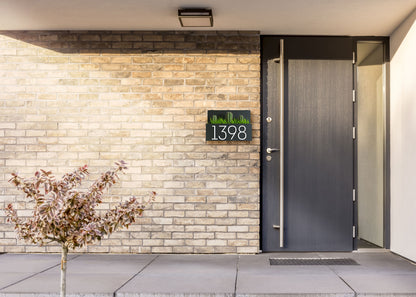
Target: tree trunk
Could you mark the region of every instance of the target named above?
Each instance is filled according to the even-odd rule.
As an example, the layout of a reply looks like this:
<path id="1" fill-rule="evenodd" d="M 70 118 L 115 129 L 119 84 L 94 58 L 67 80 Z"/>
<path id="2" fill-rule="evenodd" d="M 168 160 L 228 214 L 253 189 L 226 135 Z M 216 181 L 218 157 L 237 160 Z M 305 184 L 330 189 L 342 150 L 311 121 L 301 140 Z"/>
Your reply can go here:
<path id="1" fill-rule="evenodd" d="M 61 264 L 61 279 L 60 286 L 61 284 L 60 291 L 60 296 L 62 297 L 66 297 L 66 279 L 67 261 L 68 247 L 67 247 L 64 245 L 62 245 Z"/>

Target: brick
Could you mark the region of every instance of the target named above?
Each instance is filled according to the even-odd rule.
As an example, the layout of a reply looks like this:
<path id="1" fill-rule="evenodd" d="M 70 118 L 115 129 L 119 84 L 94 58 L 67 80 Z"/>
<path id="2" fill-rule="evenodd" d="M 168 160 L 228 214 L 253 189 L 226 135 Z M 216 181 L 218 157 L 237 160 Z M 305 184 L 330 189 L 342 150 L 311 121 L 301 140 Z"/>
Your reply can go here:
<path id="1" fill-rule="evenodd" d="M 259 239 L 259 237 L 258 233 L 250 232 L 252 233 L 246 232 L 242 232 L 244 233 L 237 233 L 237 238 L 240 239 Z"/>
<path id="2" fill-rule="evenodd" d="M 155 254 L 162 253 L 172 253 L 173 249 L 172 247 L 152 247 L 151 251 L 153 252 L 151 253 L 157 253 Z"/>
<path id="3" fill-rule="evenodd" d="M 212 225 L 210 226 L 206 226 L 207 231 L 210 232 L 227 232 L 227 226 Z"/>
<path id="4" fill-rule="evenodd" d="M 228 226 L 227 229 L 230 232 L 241 232 L 245 233 L 250 231 L 249 230 L 248 226 Z"/>
<path id="5" fill-rule="evenodd" d="M 113 63 L 126 64 L 130 64 L 132 61 L 132 57 L 126 56 L 114 56 L 116 57 L 111 57 L 110 62 Z"/>
<path id="6" fill-rule="evenodd" d="M 207 217 L 223 218 L 228 216 L 228 215 L 227 211 L 208 211 L 207 213 Z"/>
<path id="7" fill-rule="evenodd" d="M 163 40 L 163 36 L 161 35 L 152 35 L 154 34 L 150 35 L 150 34 L 148 35 L 146 34 L 142 36 L 144 42 L 145 41 L 161 41 Z"/>
<path id="8" fill-rule="evenodd" d="M 183 253 L 185 254 L 189 254 L 193 253 L 193 247 L 189 246 L 176 246 L 174 247 L 173 248 L 173 253 L 177 253 L 179 254 Z"/>
<path id="9" fill-rule="evenodd" d="M 225 246 L 227 245 L 227 241 L 225 240 L 207 240 L 207 246 Z"/>
<path id="10" fill-rule="evenodd" d="M 151 235 L 152 239 L 168 239 L 172 238 L 172 236 L 171 232 L 158 232 L 158 233 Z"/>
<path id="11" fill-rule="evenodd" d="M 185 240 L 185 244 L 189 246 L 205 246 L 206 244 L 206 240 L 200 239 L 196 239 L 198 240 Z"/>
<path id="12" fill-rule="evenodd" d="M 105 253 L 109 252 L 109 247 L 103 246 L 89 246 L 88 248 L 88 252 L 93 253 Z"/>
<path id="13" fill-rule="evenodd" d="M 228 67 L 227 64 L 209 64 L 211 65 L 207 65 L 206 68 L 207 71 L 227 71 Z M 218 75 L 215 77 L 219 77 Z M 198 70 L 197 68 L 196 70 Z M 227 75 L 226 77 L 228 77 Z"/>
<path id="14" fill-rule="evenodd" d="M 174 238 L 176 234 L 183 234 L 192 235 L 192 233 L 178 233 L 179 232 L 184 232 L 185 228 L 185 226 L 178 225 L 174 225 L 168 226 L 170 225 L 165 225 L 163 230 L 167 232 L 177 232 L 177 233 L 173 233 L 172 236 Z M 192 237 L 193 236 L 189 237 L 192 238 Z"/>
<path id="15" fill-rule="evenodd" d="M 145 239 L 143 241 L 143 245 L 146 246 L 162 246 L 163 244 L 163 240 L 161 239 L 154 240 L 154 239 L 149 240 Z"/>
<path id="16" fill-rule="evenodd" d="M 215 219 L 209 218 L 196 218 L 194 219 L 195 223 L 195 224 L 202 225 L 211 225 L 215 223 Z"/>
<path id="17" fill-rule="evenodd" d="M 234 204 L 217 204 L 216 206 L 216 210 L 233 210 L 237 209 L 236 205 Z M 222 198 L 226 200 L 226 197 Z"/>
<path id="18" fill-rule="evenodd" d="M 0 239 L 0 246 L 5 246 L 16 245 L 17 242 L 16 239 Z"/>
<path id="19" fill-rule="evenodd" d="M 231 246 L 245 247 L 248 246 L 248 241 L 246 240 L 228 240 L 228 245 Z"/>
<path id="20" fill-rule="evenodd" d="M 207 182 L 206 185 L 207 188 L 225 188 L 227 187 L 227 183 L 225 182 Z"/>
<path id="21" fill-rule="evenodd" d="M 129 253 L 131 249 L 130 246 L 110 246 L 109 253 Z"/>
<path id="22" fill-rule="evenodd" d="M 231 211 L 228 213 L 228 217 L 240 217 L 247 218 L 248 216 L 248 212 L 246 211 Z"/>
<path id="23" fill-rule="evenodd" d="M 218 239 L 234 239 L 236 238 L 236 234 L 234 233 L 230 233 L 226 232 L 228 233 L 217 232 L 215 235 L 215 238 Z M 230 241 L 229 242 L 230 244 Z"/>
<path id="24" fill-rule="evenodd" d="M 214 253 L 216 249 L 217 248 L 212 247 L 208 247 L 204 246 L 205 247 L 195 247 L 195 253 L 200 254 L 207 254 Z"/>
<path id="25" fill-rule="evenodd" d="M 139 41 L 143 40 L 143 38 L 141 34 L 130 34 L 132 35 L 126 34 L 122 34 L 121 36 L 121 40 L 124 41 Z"/>
<path id="26" fill-rule="evenodd" d="M 100 35 L 98 34 L 83 34 L 85 35 L 80 35 L 79 38 L 80 41 L 100 41 L 101 39 Z"/>
<path id="27" fill-rule="evenodd" d="M 257 247 L 238 247 L 237 249 L 237 253 L 246 254 L 255 254 L 259 252 L 259 248 Z"/>

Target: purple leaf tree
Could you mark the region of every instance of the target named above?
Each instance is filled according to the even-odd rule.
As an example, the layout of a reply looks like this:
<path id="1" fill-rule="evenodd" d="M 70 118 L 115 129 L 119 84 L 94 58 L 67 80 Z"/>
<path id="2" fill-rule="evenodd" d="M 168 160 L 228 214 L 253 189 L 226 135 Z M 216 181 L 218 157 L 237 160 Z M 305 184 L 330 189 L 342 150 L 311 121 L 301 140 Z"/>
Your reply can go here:
<path id="1" fill-rule="evenodd" d="M 84 190 L 77 189 L 89 173 L 86 165 L 66 174 L 58 181 L 50 171 L 41 170 L 35 173 L 33 178 L 25 179 L 14 173 L 9 181 L 25 194 L 26 198 L 34 202 L 33 213 L 31 217 L 20 218 L 11 203 L 5 209 L 8 222 L 13 224 L 18 237 L 34 244 L 41 245 L 51 242 L 57 242 L 62 247 L 61 260 L 61 286 L 60 291 L 61 297 L 66 297 L 66 275 L 68 250 L 82 247 L 93 242 L 101 240 L 103 236 L 108 235 L 120 228 L 127 227 L 135 221 L 136 216 L 141 215 L 147 204 L 154 200 L 156 193 L 152 191 L 148 200 L 144 201 L 133 197 L 103 214 L 99 213 L 96 208 L 103 200 L 104 193 L 119 180 L 119 173 L 123 173 L 127 169 L 125 161 L 115 162 L 115 167 L 102 174 L 88 189 Z"/>

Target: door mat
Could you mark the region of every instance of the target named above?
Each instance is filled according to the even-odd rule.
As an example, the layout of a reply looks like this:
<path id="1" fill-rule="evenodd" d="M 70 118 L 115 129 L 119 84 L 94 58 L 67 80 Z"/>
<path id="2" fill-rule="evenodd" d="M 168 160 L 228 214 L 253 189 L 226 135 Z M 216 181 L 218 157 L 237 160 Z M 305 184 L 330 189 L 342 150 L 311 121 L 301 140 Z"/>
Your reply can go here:
<path id="1" fill-rule="evenodd" d="M 270 258 L 270 265 L 359 265 L 356 261 L 350 258 Z"/>

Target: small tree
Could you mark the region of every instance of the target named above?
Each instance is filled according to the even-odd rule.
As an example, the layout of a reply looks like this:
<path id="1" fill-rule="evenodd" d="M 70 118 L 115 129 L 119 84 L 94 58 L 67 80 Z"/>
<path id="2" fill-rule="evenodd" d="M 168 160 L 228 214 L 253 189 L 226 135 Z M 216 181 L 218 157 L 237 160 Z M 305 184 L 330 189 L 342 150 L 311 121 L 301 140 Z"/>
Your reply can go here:
<path id="1" fill-rule="evenodd" d="M 136 215 L 141 215 L 147 204 L 154 200 L 156 193 L 152 192 L 148 200 L 144 202 L 140 201 L 133 197 L 100 216 L 95 207 L 100 204 L 105 191 L 119 180 L 118 174 L 123 172 L 127 167 L 124 161 L 115 162 L 115 167 L 102 174 L 86 191 L 76 189 L 89 174 L 86 164 L 73 172 L 65 174 L 61 180 L 56 180 L 50 171 L 41 170 L 35 173 L 34 178 L 24 179 L 13 172 L 10 182 L 25 193 L 25 197 L 34 202 L 33 215 L 27 218 L 19 218 L 16 211 L 10 203 L 5 209 L 8 222 L 12 223 L 19 238 L 38 245 L 43 245 L 49 242 L 55 242 L 61 245 L 62 250 L 61 263 L 61 287 L 60 291 L 61 297 L 66 296 L 66 267 L 68 250 L 77 248 L 101 240 L 103 236 L 108 235 L 120 228 L 127 227 L 134 222 Z"/>

